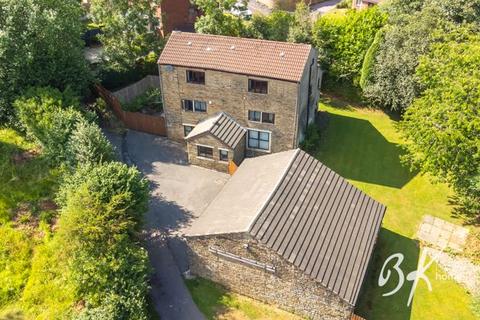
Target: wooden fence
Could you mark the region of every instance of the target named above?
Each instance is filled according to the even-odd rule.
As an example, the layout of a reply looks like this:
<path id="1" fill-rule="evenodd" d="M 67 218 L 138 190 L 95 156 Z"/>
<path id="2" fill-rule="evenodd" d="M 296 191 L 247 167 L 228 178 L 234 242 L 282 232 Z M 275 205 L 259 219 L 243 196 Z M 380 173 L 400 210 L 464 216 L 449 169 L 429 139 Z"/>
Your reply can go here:
<path id="1" fill-rule="evenodd" d="M 156 135 L 167 136 L 165 119 L 163 115 L 149 115 L 137 112 L 132 112 L 124 111 L 118 98 L 111 92 L 99 84 L 95 84 L 95 88 L 97 92 L 105 101 L 112 110 L 116 116 L 127 128 Z"/>

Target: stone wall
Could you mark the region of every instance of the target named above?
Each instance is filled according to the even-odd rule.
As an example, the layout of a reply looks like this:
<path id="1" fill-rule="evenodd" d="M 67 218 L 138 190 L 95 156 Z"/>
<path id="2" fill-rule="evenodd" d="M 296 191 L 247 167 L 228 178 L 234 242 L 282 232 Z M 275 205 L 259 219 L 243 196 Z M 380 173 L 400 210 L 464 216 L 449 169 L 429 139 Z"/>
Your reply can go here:
<path id="1" fill-rule="evenodd" d="M 301 271 L 278 255 L 253 239 L 246 233 L 211 236 L 195 237 L 187 238 L 189 253 L 190 269 L 192 274 L 200 276 L 221 284 L 231 290 L 258 300 L 275 305 L 283 309 L 311 319 L 320 319 L 324 320 L 337 319 L 349 319 L 353 310 L 352 306 L 343 301 L 339 297 L 310 278 Z M 236 261 L 233 261 L 209 251 L 211 247 L 217 248 L 242 257 L 271 265 L 275 267 L 274 273 Z"/>
<path id="2" fill-rule="evenodd" d="M 168 137 L 177 141 L 183 141 L 183 124 L 195 125 L 200 121 L 212 116 L 221 111 L 226 112 L 244 127 L 254 129 L 269 131 L 271 135 L 271 153 L 289 150 L 298 147 L 297 127 L 298 119 L 298 107 L 297 100 L 299 95 L 308 97 L 308 92 L 298 92 L 299 83 L 254 77 L 250 78 L 268 81 L 268 94 L 248 93 L 248 76 L 209 70 L 200 70 L 205 72 L 205 85 L 186 83 L 186 72 L 187 68 L 175 66 L 169 66 L 159 65 L 164 103 L 164 111 L 166 116 Z M 207 112 L 186 112 L 182 110 L 181 99 L 195 99 L 207 102 Z M 248 110 L 270 112 L 275 113 L 275 123 L 271 124 L 248 121 Z M 253 155 L 264 154 L 263 152 L 255 151 Z M 302 132 L 306 129 L 300 128 Z"/>
<path id="3" fill-rule="evenodd" d="M 240 165 L 243 160 L 245 152 L 244 148 L 245 144 L 244 140 L 238 144 L 235 150 L 232 149 L 222 143 L 217 139 L 209 134 L 205 134 L 191 139 L 187 143 L 187 151 L 189 163 L 206 168 L 228 173 L 228 161 L 220 161 L 219 156 L 219 149 L 224 149 L 228 151 L 228 157 L 229 161 L 234 161 L 237 166 Z M 211 147 L 213 148 L 213 159 L 198 157 L 197 145 L 201 145 Z"/>

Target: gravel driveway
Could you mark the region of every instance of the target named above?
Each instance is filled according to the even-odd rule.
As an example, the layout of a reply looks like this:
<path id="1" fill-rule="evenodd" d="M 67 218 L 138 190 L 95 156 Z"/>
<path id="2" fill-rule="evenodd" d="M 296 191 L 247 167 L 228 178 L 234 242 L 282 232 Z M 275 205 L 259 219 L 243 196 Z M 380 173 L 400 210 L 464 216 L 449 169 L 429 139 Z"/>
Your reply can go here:
<path id="1" fill-rule="evenodd" d="M 125 162 L 135 164 L 151 182 L 151 198 L 148 211 L 145 216 L 145 230 L 149 255 L 154 271 L 151 282 L 152 288 L 151 293 L 156 309 L 162 320 L 187 320 L 204 319 L 191 297 L 183 281 L 180 271 L 184 271 L 187 267 L 186 258 L 183 242 L 175 236 L 181 227 L 189 224 L 194 218 L 199 216 L 218 193 L 228 179 L 229 175 L 189 165 L 183 146 L 165 138 L 129 130 L 123 140 L 110 133 L 106 133 L 110 141 L 116 145 L 123 157 Z"/>

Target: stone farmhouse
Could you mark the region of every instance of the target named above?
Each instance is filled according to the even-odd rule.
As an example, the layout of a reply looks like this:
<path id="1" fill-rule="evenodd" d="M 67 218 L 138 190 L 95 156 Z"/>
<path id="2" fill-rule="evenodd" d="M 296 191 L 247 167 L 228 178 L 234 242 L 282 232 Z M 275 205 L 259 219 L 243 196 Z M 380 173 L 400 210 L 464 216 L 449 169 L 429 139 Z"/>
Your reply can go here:
<path id="1" fill-rule="evenodd" d="M 186 143 L 190 163 L 226 172 L 231 164 L 239 167 L 245 156 L 255 156 L 295 149 L 304 138 L 306 128 L 314 119 L 318 102 L 321 73 L 318 67 L 316 50 L 309 45 L 173 31 L 158 61 L 168 138 Z"/>
<path id="2" fill-rule="evenodd" d="M 314 158 L 301 150 L 296 149 L 268 155 L 246 159 L 203 213 L 184 231 L 189 250 L 190 271 L 195 275 L 210 279 L 234 291 L 280 307 L 311 319 L 354 319 L 353 312 L 363 283 L 386 208 L 368 196 Z"/>

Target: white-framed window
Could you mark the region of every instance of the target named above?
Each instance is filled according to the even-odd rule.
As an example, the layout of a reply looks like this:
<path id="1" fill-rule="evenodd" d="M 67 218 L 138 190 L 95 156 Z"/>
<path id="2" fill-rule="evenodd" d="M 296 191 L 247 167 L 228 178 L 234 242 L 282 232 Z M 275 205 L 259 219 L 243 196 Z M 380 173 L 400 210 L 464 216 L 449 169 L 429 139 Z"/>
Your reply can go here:
<path id="1" fill-rule="evenodd" d="M 191 112 L 207 112 L 207 102 L 205 101 L 186 99 L 182 99 L 182 108 L 184 111 Z"/>
<path id="2" fill-rule="evenodd" d="M 248 148 L 252 149 L 256 149 L 266 151 L 270 151 L 271 135 L 271 133 L 267 131 L 256 130 L 252 129 L 248 129 L 248 142 L 247 144 Z"/>
<path id="3" fill-rule="evenodd" d="M 205 146 L 201 145 L 197 145 L 197 156 L 200 157 L 204 158 L 213 159 L 213 147 Z"/>
<path id="4" fill-rule="evenodd" d="M 227 162 L 229 160 L 228 155 L 228 150 L 224 149 L 219 149 L 219 159 L 220 161 L 224 161 Z"/>
<path id="5" fill-rule="evenodd" d="M 275 115 L 274 113 L 264 112 L 252 110 L 248 110 L 248 120 L 251 121 L 265 123 L 274 124 L 275 120 Z"/>
<path id="6" fill-rule="evenodd" d="M 187 137 L 189 133 L 193 130 L 194 126 L 189 124 L 183 124 L 184 132 L 184 137 Z"/>

